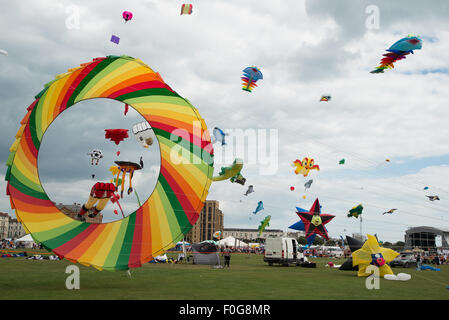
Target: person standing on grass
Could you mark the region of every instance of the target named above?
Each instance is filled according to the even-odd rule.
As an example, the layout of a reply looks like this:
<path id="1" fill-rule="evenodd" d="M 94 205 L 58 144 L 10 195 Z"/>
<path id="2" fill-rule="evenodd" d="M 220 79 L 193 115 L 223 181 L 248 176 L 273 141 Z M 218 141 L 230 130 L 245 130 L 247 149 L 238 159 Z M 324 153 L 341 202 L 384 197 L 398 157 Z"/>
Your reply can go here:
<path id="1" fill-rule="evenodd" d="M 417 267 L 418 271 L 419 270 L 421 269 L 421 255 L 419 252 L 416 257 Z"/>
<path id="2" fill-rule="evenodd" d="M 224 266 L 230 267 L 231 251 L 231 249 L 226 245 L 225 249 L 224 249 L 222 254 L 225 260 L 225 262 Z"/>

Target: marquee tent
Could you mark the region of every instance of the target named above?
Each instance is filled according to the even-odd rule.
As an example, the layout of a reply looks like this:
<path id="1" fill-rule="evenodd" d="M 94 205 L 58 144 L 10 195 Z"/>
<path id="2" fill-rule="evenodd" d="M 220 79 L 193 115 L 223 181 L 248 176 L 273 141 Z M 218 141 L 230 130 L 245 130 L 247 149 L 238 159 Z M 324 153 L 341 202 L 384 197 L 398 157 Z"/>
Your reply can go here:
<path id="1" fill-rule="evenodd" d="M 240 248 L 249 246 L 248 244 L 235 238 L 231 236 L 228 237 L 223 239 L 219 241 L 218 242 L 219 246 L 226 246 L 226 245 L 230 247 L 240 247 Z"/>

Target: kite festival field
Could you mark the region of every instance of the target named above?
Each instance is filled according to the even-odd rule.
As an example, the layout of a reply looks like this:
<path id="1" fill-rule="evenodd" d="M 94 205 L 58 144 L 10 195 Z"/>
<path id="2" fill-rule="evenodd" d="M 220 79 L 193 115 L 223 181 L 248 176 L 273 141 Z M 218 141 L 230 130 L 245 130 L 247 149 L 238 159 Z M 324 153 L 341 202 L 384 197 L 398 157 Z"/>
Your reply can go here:
<path id="1" fill-rule="evenodd" d="M 408 281 L 390 281 L 380 278 L 380 288 L 370 290 L 365 287 L 366 278 L 358 278 L 355 271 L 343 271 L 325 266 L 328 261 L 332 261 L 336 264 L 340 264 L 346 259 L 315 258 L 309 260 L 317 263 L 317 268 L 270 266 L 263 262 L 263 255 L 247 254 L 232 254 L 231 267 L 224 269 L 216 269 L 209 266 L 186 264 L 149 263 L 140 268 L 132 269 L 130 278 L 126 271 L 108 272 L 80 266 L 80 290 L 68 290 L 65 284 L 68 276 L 65 272 L 67 266 L 72 265 L 68 261 L 28 260 L 21 258 L 0 258 L 0 292 L 8 292 L 0 296 L 1 300 L 26 300 L 35 299 L 42 300 L 65 299 L 75 300 L 104 299 L 188 300 L 295 300 L 310 299 L 319 300 L 323 299 L 350 300 L 359 299 L 408 300 L 421 299 L 436 300 L 449 299 L 449 265 L 436 266 L 442 271 L 418 271 L 413 268 L 393 268 L 394 273 L 410 273 L 412 278 Z"/>

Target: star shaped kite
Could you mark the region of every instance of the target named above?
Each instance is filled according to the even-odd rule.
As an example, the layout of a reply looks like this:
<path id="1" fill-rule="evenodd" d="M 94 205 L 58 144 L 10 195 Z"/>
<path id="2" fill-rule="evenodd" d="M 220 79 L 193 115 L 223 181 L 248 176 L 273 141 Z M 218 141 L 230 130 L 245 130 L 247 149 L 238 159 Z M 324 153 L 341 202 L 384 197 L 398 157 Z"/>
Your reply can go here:
<path id="1" fill-rule="evenodd" d="M 308 212 L 296 212 L 301 219 L 304 224 L 305 232 L 305 237 L 308 238 L 313 234 L 317 234 L 327 240 L 329 239 L 326 228 L 323 226 L 335 217 L 334 215 L 325 214 L 321 214 L 320 204 L 318 198 L 317 198 L 311 208 Z"/>
<path id="2" fill-rule="evenodd" d="M 399 255 L 399 253 L 391 249 L 380 247 L 376 237 L 368 234 L 368 239 L 360 249 L 352 253 L 353 262 L 353 266 L 359 265 L 358 276 L 361 277 L 365 277 L 371 274 L 366 272 L 366 268 L 370 265 L 374 265 L 378 267 L 380 273 L 380 277 L 384 277 L 384 275 L 389 274 L 393 274 L 393 272 L 388 264 L 386 264 L 390 262 Z"/>

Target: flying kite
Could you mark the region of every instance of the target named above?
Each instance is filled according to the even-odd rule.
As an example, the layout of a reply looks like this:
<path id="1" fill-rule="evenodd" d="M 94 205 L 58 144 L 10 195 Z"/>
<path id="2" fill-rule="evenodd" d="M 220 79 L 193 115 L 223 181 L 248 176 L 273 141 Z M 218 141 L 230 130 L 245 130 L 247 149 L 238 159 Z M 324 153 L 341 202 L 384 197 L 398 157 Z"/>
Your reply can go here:
<path id="1" fill-rule="evenodd" d="M 424 190 L 428 190 L 430 188 L 426 186 L 425 188 L 424 186 Z"/>
<path id="2" fill-rule="evenodd" d="M 143 122 L 138 123 L 133 126 L 133 133 L 137 141 L 145 148 L 147 148 L 153 144 L 154 139 L 154 135 L 152 131 L 152 129 L 147 121 L 143 121 Z"/>
<path id="3" fill-rule="evenodd" d="M 133 13 L 128 11 L 124 11 L 122 14 L 122 16 L 125 21 L 125 23 L 132 19 L 133 15 Z"/>
<path id="4" fill-rule="evenodd" d="M 213 238 L 215 240 L 220 240 L 222 235 L 222 232 L 220 231 L 216 231 L 215 233 L 214 231 Z"/>
<path id="5" fill-rule="evenodd" d="M 329 101 L 331 100 L 331 96 L 329 95 L 322 95 L 320 101 Z"/>
<path id="6" fill-rule="evenodd" d="M 120 40 L 120 38 L 114 35 L 112 35 L 110 41 L 116 44 L 119 44 Z"/>
<path id="7" fill-rule="evenodd" d="M 295 170 L 295 174 L 296 174 L 302 173 L 305 178 L 308 175 L 310 170 L 314 170 L 315 169 L 319 171 L 320 170 L 319 165 L 314 165 L 314 160 L 315 159 L 306 157 L 301 161 L 297 159 L 293 162 L 293 166 L 297 168 Z"/>
<path id="8" fill-rule="evenodd" d="M 191 4 L 183 4 L 181 7 L 181 15 L 186 14 L 190 15 L 191 13 L 192 15 L 193 5 Z"/>
<path id="9" fill-rule="evenodd" d="M 396 207 L 395 209 L 391 209 L 388 211 L 382 213 L 382 215 L 384 215 L 388 213 L 388 214 L 392 214 L 393 212 L 397 210 Z"/>
<path id="10" fill-rule="evenodd" d="M 121 196 L 123 199 L 123 196 L 125 181 L 126 174 L 129 173 L 129 186 L 127 191 L 128 195 L 133 191 L 132 183 L 132 179 L 134 172 L 134 171 L 141 170 L 143 167 L 143 161 L 141 156 L 140 160 L 140 164 L 128 161 L 115 161 L 118 167 L 118 172 L 116 178 L 115 184 L 115 188 L 118 189 L 119 184 L 119 180 L 120 172 L 122 172 L 121 185 Z"/>
<path id="11" fill-rule="evenodd" d="M 294 185 L 293 187 L 292 185 L 290 188 L 291 191 L 294 191 L 295 189 Z"/>
<path id="12" fill-rule="evenodd" d="M 335 216 L 327 214 L 321 214 L 321 207 L 317 198 L 313 204 L 310 210 L 307 212 L 298 211 L 297 213 L 300 218 L 304 224 L 305 230 L 305 237 L 308 238 L 313 234 L 317 234 L 327 240 L 329 239 L 327 231 L 324 225 L 331 221 Z"/>
<path id="13" fill-rule="evenodd" d="M 0 49 L 0 54 L 7 56 L 8 54 L 8 52 L 2 49 Z"/>
<path id="14" fill-rule="evenodd" d="M 106 139 L 110 139 L 112 141 L 117 145 L 126 138 L 128 138 L 128 129 L 105 129 L 105 137 Z"/>
<path id="15" fill-rule="evenodd" d="M 258 228 L 259 233 L 259 237 L 260 237 L 262 233 L 269 224 L 271 217 L 271 215 L 269 215 L 265 217 L 261 222 Z"/>
<path id="16" fill-rule="evenodd" d="M 91 156 L 91 165 L 94 165 L 94 161 L 96 166 L 97 165 L 98 165 L 100 159 L 104 158 L 103 157 L 102 151 L 97 149 L 93 149 L 91 153 L 88 153 L 86 154 Z"/>
<path id="17" fill-rule="evenodd" d="M 241 173 L 238 173 L 237 175 L 230 178 L 230 181 L 233 183 L 238 183 L 242 185 L 244 185 L 246 181 L 246 178 L 243 177 Z"/>
<path id="18" fill-rule="evenodd" d="M 263 75 L 259 69 L 255 66 L 251 66 L 253 67 L 248 67 L 243 70 L 243 75 L 241 78 L 242 82 L 243 80 L 243 85 L 242 90 L 246 91 L 251 92 L 254 87 L 258 87 L 256 83 L 259 79 L 263 79 Z"/>
<path id="19" fill-rule="evenodd" d="M 259 201 L 257 207 L 253 213 L 253 214 L 257 214 L 259 211 L 264 210 L 263 203 L 262 201 Z"/>
<path id="20" fill-rule="evenodd" d="M 249 185 L 247 190 L 245 194 L 243 195 L 247 196 L 249 194 L 254 192 L 254 190 L 253 185 Z"/>
<path id="21" fill-rule="evenodd" d="M 243 178 L 240 173 L 243 167 L 243 160 L 238 158 L 236 158 L 231 166 L 226 167 L 222 167 L 220 172 L 219 172 L 218 176 L 212 177 L 212 181 L 220 181 L 229 179 L 233 179 L 232 183 L 233 182 L 237 182 L 241 181 L 241 178 Z"/>
<path id="22" fill-rule="evenodd" d="M 363 208 L 362 204 L 360 204 L 356 206 L 349 210 L 348 217 L 353 217 L 358 218 L 358 216 L 362 214 Z"/>
<path id="23" fill-rule="evenodd" d="M 215 142 L 217 141 L 221 142 L 221 146 L 226 145 L 225 138 L 228 134 L 229 133 L 226 133 L 221 129 L 217 127 L 216 126 L 213 130 L 213 135 L 215 139 L 214 143 Z"/>
<path id="24" fill-rule="evenodd" d="M 288 227 L 291 229 L 301 231 L 305 231 L 305 226 L 302 220 L 299 221 Z M 306 248 L 312 245 L 314 240 L 316 236 L 316 234 L 313 234 L 307 238 L 307 245 L 304 247 L 302 248 Z M 297 207 L 296 206 L 297 212 L 308 212 L 307 210 Z"/>
<path id="25" fill-rule="evenodd" d="M 384 54 L 384 58 L 382 58 L 379 66 L 375 69 L 369 73 L 384 73 L 384 69 L 390 68 L 390 69 L 394 68 L 394 64 L 395 62 L 406 58 L 407 55 L 411 53 L 414 54 L 413 50 L 418 50 L 422 48 L 422 41 L 419 37 L 409 35 L 408 37 L 403 38 L 399 40 L 395 43 L 388 49 L 388 53 Z"/>
<path id="26" fill-rule="evenodd" d="M 313 182 L 313 179 L 311 179 L 304 184 L 305 190 L 303 191 L 306 191 L 306 189 L 310 188 Z"/>
<path id="27" fill-rule="evenodd" d="M 425 196 L 428 197 L 430 201 L 440 200 L 441 199 L 437 196 Z"/>
<path id="28" fill-rule="evenodd" d="M 119 178 L 118 181 L 115 177 L 121 171 L 120 170 L 118 166 L 111 166 L 109 169 L 109 170 L 112 174 L 114 177 L 112 180 L 111 178 L 110 183 L 114 183 L 117 186 L 121 186 L 122 184 L 122 179 Z"/>
<path id="29" fill-rule="evenodd" d="M 124 213 L 119 201 L 120 197 L 119 195 L 118 197 L 118 195 L 114 193 L 114 195 L 113 193 L 110 199 L 112 203 L 117 203 L 118 206 L 121 211 L 123 218 L 125 217 L 124 214 Z M 118 214 L 117 210 L 114 210 L 114 213 L 118 215 Z"/>
<path id="30" fill-rule="evenodd" d="M 111 183 L 106 183 L 98 182 L 92 187 L 88 201 L 83 205 L 79 212 L 77 216 L 81 221 L 85 221 L 85 214 L 92 209 L 92 213 L 88 215 L 91 219 L 92 218 L 98 215 L 106 206 L 111 197 L 113 196 L 116 189 L 115 185 Z"/>
<path id="31" fill-rule="evenodd" d="M 340 234 L 341 242 L 341 247 L 343 247 L 344 249 L 345 245 L 344 239 Z"/>
<path id="32" fill-rule="evenodd" d="M 345 159 L 344 158 L 339 161 L 339 165 L 345 164 Z"/>
<path id="33" fill-rule="evenodd" d="M 352 253 L 353 262 L 353 266 L 358 266 L 358 277 L 367 277 L 372 273 L 367 273 L 366 269 L 369 265 L 373 265 L 379 268 L 379 276 L 382 277 L 387 274 L 393 274 L 393 272 L 388 264 L 390 262 L 400 254 L 391 249 L 380 247 L 378 241 L 375 236 L 367 234 L 368 239 L 361 248 Z"/>

